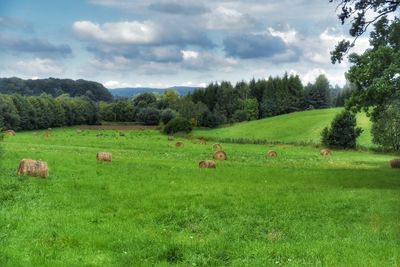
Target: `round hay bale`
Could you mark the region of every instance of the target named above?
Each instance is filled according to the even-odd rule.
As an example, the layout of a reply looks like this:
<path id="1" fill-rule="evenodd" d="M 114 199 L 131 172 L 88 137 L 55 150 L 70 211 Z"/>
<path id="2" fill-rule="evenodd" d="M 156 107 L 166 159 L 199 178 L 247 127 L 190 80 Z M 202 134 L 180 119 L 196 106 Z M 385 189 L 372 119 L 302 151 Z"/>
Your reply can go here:
<path id="1" fill-rule="evenodd" d="M 179 141 L 180 142 L 176 142 L 175 146 L 178 148 L 184 147 L 184 143 Z"/>
<path id="2" fill-rule="evenodd" d="M 213 150 L 216 151 L 222 151 L 223 150 L 221 145 L 217 143 L 213 145 Z"/>
<path id="3" fill-rule="evenodd" d="M 216 163 L 214 161 L 210 160 L 203 160 L 199 162 L 199 168 L 211 168 L 215 169 L 216 167 Z"/>
<path id="4" fill-rule="evenodd" d="M 332 151 L 329 149 L 323 149 L 320 151 L 320 155 L 325 156 L 331 156 L 332 155 Z"/>
<path id="5" fill-rule="evenodd" d="M 271 150 L 269 151 L 268 151 L 266 155 L 269 157 L 277 157 L 278 155 L 276 151 Z"/>
<path id="6" fill-rule="evenodd" d="M 175 139 L 173 135 L 169 135 L 168 137 L 168 141 L 173 141 Z"/>
<path id="7" fill-rule="evenodd" d="M 83 131 L 78 129 L 76 132 L 79 134 L 83 132 Z"/>
<path id="8" fill-rule="evenodd" d="M 51 133 L 48 131 L 47 130 L 44 134 L 44 136 L 46 139 L 50 137 Z"/>
<path id="9" fill-rule="evenodd" d="M 49 169 L 48 170 L 48 165 L 46 162 L 38 160 L 26 159 L 24 159 L 20 161 L 19 168 L 18 167 L 17 175 L 30 175 L 28 176 L 47 178 Z"/>
<path id="10" fill-rule="evenodd" d="M 390 161 L 390 165 L 392 169 L 393 168 L 400 169 L 400 159 L 394 159 Z"/>
<path id="11" fill-rule="evenodd" d="M 5 130 L 5 135 L 10 136 L 16 136 L 16 132 L 12 130 L 7 130 L 6 132 Z"/>
<path id="12" fill-rule="evenodd" d="M 96 159 L 99 161 L 104 161 L 111 162 L 112 160 L 112 153 L 108 152 L 98 152 L 96 156 Z"/>
<path id="13" fill-rule="evenodd" d="M 219 160 L 227 160 L 227 156 L 225 152 L 221 150 L 217 151 L 214 154 L 214 159 Z"/>

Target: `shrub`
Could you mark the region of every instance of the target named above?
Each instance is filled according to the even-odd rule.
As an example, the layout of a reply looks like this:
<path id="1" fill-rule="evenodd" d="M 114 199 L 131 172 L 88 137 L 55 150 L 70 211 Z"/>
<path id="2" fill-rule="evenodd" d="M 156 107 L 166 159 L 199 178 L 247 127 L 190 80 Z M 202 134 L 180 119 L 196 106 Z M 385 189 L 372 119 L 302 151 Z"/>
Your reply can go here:
<path id="1" fill-rule="evenodd" d="M 235 111 L 232 117 L 233 117 L 233 121 L 236 122 L 241 122 L 249 120 L 249 113 L 247 111 L 243 110 L 238 110 L 236 111 Z"/>
<path id="2" fill-rule="evenodd" d="M 168 108 L 164 110 L 163 110 L 161 114 L 161 121 L 165 124 L 167 124 L 170 120 L 174 119 L 177 115 L 176 111 L 173 110 L 169 108 Z"/>
<path id="3" fill-rule="evenodd" d="M 183 132 L 188 133 L 192 131 L 192 126 L 190 122 L 186 119 L 182 117 L 176 117 L 168 122 L 164 128 L 164 132 L 168 134 L 172 134 L 180 132 Z"/>
<path id="4" fill-rule="evenodd" d="M 373 122 L 371 132 L 373 136 L 373 142 L 386 148 L 392 149 L 396 151 L 400 151 L 400 101 L 396 101 L 398 102 L 394 102 L 374 116 L 373 116 L 372 120 Z"/>
<path id="5" fill-rule="evenodd" d="M 152 108 L 144 108 L 140 110 L 137 116 L 137 117 L 139 121 L 140 122 L 146 125 L 158 125 L 160 121 L 160 112 L 158 109 Z"/>
<path id="6" fill-rule="evenodd" d="M 322 139 L 322 144 L 329 147 L 342 148 L 356 148 L 356 140 L 360 135 L 363 129 L 356 127 L 356 119 L 355 114 L 349 111 L 345 110 L 336 116 L 333 120 L 330 128 L 326 127 L 321 133 Z"/>

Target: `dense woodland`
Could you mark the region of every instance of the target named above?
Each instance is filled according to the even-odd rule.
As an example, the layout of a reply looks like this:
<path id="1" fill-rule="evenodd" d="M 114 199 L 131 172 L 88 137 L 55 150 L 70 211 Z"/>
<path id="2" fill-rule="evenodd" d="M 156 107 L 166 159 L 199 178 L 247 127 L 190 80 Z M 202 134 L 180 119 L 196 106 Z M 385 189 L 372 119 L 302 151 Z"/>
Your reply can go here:
<path id="1" fill-rule="evenodd" d="M 252 80 L 248 82 L 240 82 L 233 86 L 230 82 L 211 83 L 206 89 L 199 89 L 185 96 L 180 96 L 175 90 L 167 90 L 162 94 L 144 93 L 133 98 L 120 98 L 113 100 L 109 94 L 104 92 L 105 88 L 94 82 L 53 79 L 39 80 L 23 80 L 15 78 L 0 79 L 0 90 L 4 94 L 0 94 L 0 121 L 4 129 L 22 130 L 45 129 L 51 127 L 57 127 L 84 124 L 98 124 L 102 121 L 119 122 L 135 122 L 148 125 L 166 124 L 171 119 L 178 116 L 188 119 L 193 126 L 210 127 L 217 127 L 223 124 L 264 118 L 304 110 L 326 108 L 334 106 L 342 106 L 351 93 L 350 85 L 344 88 L 332 87 L 324 75 L 319 76 L 314 83 L 303 86 L 299 77 L 292 75 L 285 75 L 281 77 L 272 77 L 267 80 Z"/>
<path id="2" fill-rule="evenodd" d="M 56 97 L 64 94 L 68 94 L 73 97 L 78 96 L 85 96 L 94 101 L 112 101 L 112 96 L 108 90 L 101 84 L 96 82 L 83 80 L 60 79 L 52 78 L 31 80 L 33 79 L 25 80 L 14 77 L 10 78 L 0 78 L 0 93 L 5 94 L 17 94 L 30 96 L 34 95 L 38 96 L 44 93 Z"/>

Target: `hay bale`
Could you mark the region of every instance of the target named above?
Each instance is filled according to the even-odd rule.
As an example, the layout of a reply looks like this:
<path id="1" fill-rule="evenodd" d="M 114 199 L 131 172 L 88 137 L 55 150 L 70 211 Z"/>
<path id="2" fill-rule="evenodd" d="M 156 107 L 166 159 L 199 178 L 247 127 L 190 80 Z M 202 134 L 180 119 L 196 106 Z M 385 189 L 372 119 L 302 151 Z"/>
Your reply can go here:
<path id="1" fill-rule="evenodd" d="M 99 161 L 106 161 L 111 162 L 112 160 L 112 153 L 108 152 L 98 152 L 96 156 L 96 159 Z"/>
<path id="2" fill-rule="evenodd" d="M 28 176 L 47 178 L 48 176 L 48 165 L 46 162 L 38 160 L 26 159 L 24 159 L 20 161 L 19 167 L 17 173 L 17 175 L 30 175 Z"/>
<path id="3" fill-rule="evenodd" d="M 217 143 L 213 145 L 213 150 L 216 151 L 222 151 L 223 150 L 221 145 Z"/>
<path id="4" fill-rule="evenodd" d="M 177 141 L 175 145 L 177 148 L 184 147 L 184 143 L 179 141 L 178 143 Z"/>
<path id="5" fill-rule="evenodd" d="M 271 150 L 269 151 L 268 151 L 266 155 L 269 157 L 277 157 L 278 155 L 276 151 Z"/>
<path id="6" fill-rule="evenodd" d="M 400 169 L 400 159 L 394 159 L 390 161 L 390 165 L 392 169 L 393 168 Z"/>
<path id="7" fill-rule="evenodd" d="M 216 167 L 216 163 L 214 161 L 210 160 L 203 160 L 199 162 L 199 168 L 211 168 L 215 169 Z"/>
<path id="8" fill-rule="evenodd" d="M 79 134 L 83 132 L 83 131 L 78 129 L 76 132 Z"/>
<path id="9" fill-rule="evenodd" d="M 332 151 L 331 150 L 326 148 L 327 149 L 322 149 L 320 152 L 321 155 L 324 156 L 331 156 L 332 155 Z"/>
<path id="10" fill-rule="evenodd" d="M 5 135 L 10 136 L 16 136 L 16 132 L 12 130 L 7 130 L 6 132 L 5 130 Z"/>
<path id="11" fill-rule="evenodd" d="M 221 150 L 217 151 L 214 154 L 214 159 L 219 160 L 227 160 L 227 156 L 225 152 Z"/>
<path id="12" fill-rule="evenodd" d="M 50 131 L 46 131 L 44 134 L 44 136 L 46 139 L 50 137 L 51 134 Z"/>
<path id="13" fill-rule="evenodd" d="M 169 135 L 168 137 L 168 141 L 173 141 L 175 139 L 173 135 Z"/>

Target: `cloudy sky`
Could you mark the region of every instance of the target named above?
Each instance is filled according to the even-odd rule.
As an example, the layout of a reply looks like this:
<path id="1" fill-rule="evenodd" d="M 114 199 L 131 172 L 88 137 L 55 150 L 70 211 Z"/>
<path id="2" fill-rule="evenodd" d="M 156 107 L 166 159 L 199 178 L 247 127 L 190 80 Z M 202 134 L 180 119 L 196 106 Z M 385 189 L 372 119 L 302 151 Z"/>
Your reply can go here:
<path id="1" fill-rule="evenodd" d="M 95 80 L 110 88 L 134 86 L 166 87 L 174 85 L 203 86 L 212 81 L 228 80 L 232 82 L 279 75 L 286 72 L 299 74 L 305 84 L 321 73 L 325 73 L 332 83 L 342 85 L 348 64 L 334 65 L 330 63 L 329 53 L 338 41 L 347 36 L 346 26 L 340 25 L 335 13 L 335 5 L 326 0 L 248 0 L 244 1 L 230 0 L 149 0 L 145 1 L 133 0 L 0 0 L 0 77 L 44 78 L 53 77 Z M 365 48 L 367 41 L 365 37 L 359 40 L 358 50 Z"/>

